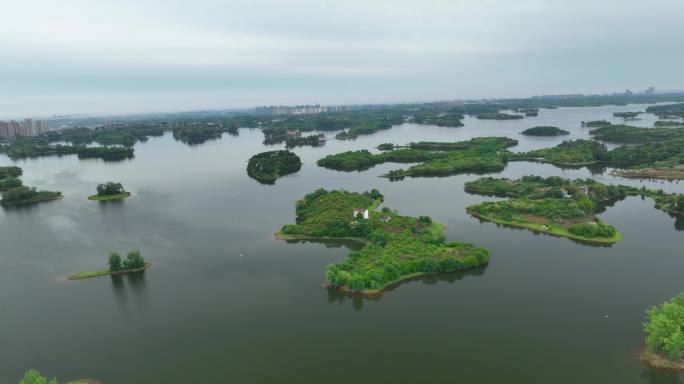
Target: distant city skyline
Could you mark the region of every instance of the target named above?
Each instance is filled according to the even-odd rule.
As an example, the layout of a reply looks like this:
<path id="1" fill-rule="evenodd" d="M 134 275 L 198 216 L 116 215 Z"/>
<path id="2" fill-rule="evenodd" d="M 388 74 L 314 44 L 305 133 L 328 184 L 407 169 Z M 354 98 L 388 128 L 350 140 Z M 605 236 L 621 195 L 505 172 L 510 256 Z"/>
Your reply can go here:
<path id="1" fill-rule="evenodd" d="M 198 0 L 191 3 L 178 0 L 136 2 L 123 0 L 53 2 L 45 0 L 28 0 L 4 4 L 0 38 L 3 59 L 0 63 L 0 119 L 69 114 L 112 115 L 305 104 L 340 105 L 373 103 L 422 102 L 441 100 L 522 97 L 544 94 L 605 93 L 628 88 L 638 92 L 651 85 L 660 90 L 684 88 L 684 80 L 678 75 L 684 61 L 684 52 L 674 47 L 684 46 L 684 27 L 679 20 L 684 11 L 684 2 L 673 0 L 636 1 L 600 0 L 522 0 L 513 2 L 501 0 L 422 1 L 380 0 L 367 2 L 299 0 L 285 3 L 272 0 L 236 1 Z"/>

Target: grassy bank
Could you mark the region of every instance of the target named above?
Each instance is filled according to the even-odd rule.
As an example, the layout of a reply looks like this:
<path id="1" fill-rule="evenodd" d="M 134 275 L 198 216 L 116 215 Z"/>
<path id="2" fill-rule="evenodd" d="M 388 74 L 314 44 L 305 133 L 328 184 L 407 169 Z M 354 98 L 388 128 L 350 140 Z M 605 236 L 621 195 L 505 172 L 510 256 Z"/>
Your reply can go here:
<path id="1" fill-rule="evenodd" d="M 543 224 L 530 222 L 510 221 L 497 217 L 480 214 L 469 209 L 466 209 L 469 214 L 480 219 L 498 224 L 521 228 L 528 229 L 537 232 L 543 232 L 555 236 L 564 237 L 589 243 L 602 244 L 612 244 L 623 239 L 622 235 L 616 231 L 615 235 L 611 237 L 595 237 L 591 238 L 577 235 L 570 232 L 562 226 L 554 223 Z"/>
<path id="2" fill-rule="evenodd" d="M 121 200 L 130 197 L 131 193 L 129 192 L 123 192 L 118 194 L 104 195 L 97 195 L 99 194 L 92 195 L 88 197 L 88 200 L 97 201 L 102 201 Z"/>
<path id="3" fill-rule="evenodd" d="M 68 277 L 69 280 L 79 280 L 99 277 L 106 276 L 112 276 L 121 275 L 140 272 L 147 270 L 152 264 L 148 262 L 143 267 L 134 269 L 124 270 L 113 272 L 109 270 L 94 271 L 77 273 L 69 276 Z"/>

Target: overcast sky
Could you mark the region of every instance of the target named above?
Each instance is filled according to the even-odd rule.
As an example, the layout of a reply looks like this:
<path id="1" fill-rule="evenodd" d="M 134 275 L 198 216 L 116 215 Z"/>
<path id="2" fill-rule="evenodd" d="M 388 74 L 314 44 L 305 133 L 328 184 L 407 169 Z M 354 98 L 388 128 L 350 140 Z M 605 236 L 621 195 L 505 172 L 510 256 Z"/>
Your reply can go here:
<path id="1" fill-rule="evenodd" d="M 638 91 L 652 85 L 659 89 L 684 89 L 684 0 L 444 0 L 366 0 L 350 1 L 202 0 L 184 1 L 96 0 L 70 1 L 2 0 L 0 30 L 0 117 L 46 116 L 56 114 L 114 114 L 246 107 L 267 104 L 292 104 L 305 103 L 342 104 L 417 101 L 489 97 L 513 97 L 552 93 L 609 92 L 631 88 Z"/>

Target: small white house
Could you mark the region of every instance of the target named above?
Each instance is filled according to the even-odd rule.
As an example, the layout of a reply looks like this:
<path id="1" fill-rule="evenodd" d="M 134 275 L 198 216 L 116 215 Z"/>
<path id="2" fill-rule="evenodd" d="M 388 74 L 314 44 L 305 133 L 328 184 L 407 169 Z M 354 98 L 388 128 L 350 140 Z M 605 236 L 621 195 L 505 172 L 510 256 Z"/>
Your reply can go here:
<path id="1" fill-rule="evenodd" d="M 369 211 L 366 209 L 361 208 L 357 208 L 353 210 L 353 217 L 356 218 L 361 213 L 364 219 L 369 219 Z"/>

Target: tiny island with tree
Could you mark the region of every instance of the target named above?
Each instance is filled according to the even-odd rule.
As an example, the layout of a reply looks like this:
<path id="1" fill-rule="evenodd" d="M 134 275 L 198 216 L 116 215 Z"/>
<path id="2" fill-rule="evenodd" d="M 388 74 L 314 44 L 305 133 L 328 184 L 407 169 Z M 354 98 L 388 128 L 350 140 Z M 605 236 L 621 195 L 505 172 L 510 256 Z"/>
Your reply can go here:
<path id="1" fill-rule="evenodd" d="M 524 130 L 521 134 L 528 136 L 553 136 L 568 135 L 570 132 L 559 128 L 554 126 L 537 126 Z"/>
<path id="2" fill-rule="evenodd" d="M 87 272 L 83 272 L 71 275 L 67 278 L 70 280 L 78 280 L 104 276 L 125 274 L 143 272 L 151 266 L 151 263 L 145 261 L 140 252 L 135 250 L 128 253 L 124 260 L 116 251 L 111 253 L 108 259 L 108 264 L 109 268 L 105 270 Z"/>
<path id="3" fill-rule="evenodd" d="M 117 182 L 110 182 L 112 181 L 101 184 L 99 184 L 96 189 L 97 193 L 88 197 L 89 200 L 100 201 L 104 201 L 119 200 L 124 199 L 130 196 L 130 192 L 126 192 L 122 184 Z"/>
<path id="4" fill-rule="evenodd" d="M 277 151 L 270 151 L 257 154 L 251 157 L 248 162 L 247 169 L 248 175 L 263 184 L 274 184 L 277 179 L 283 176 L 297 172 L 301 169 L 302 165 L 300 158 L 293 152 L 286 150 L 279 150 Z"/>

